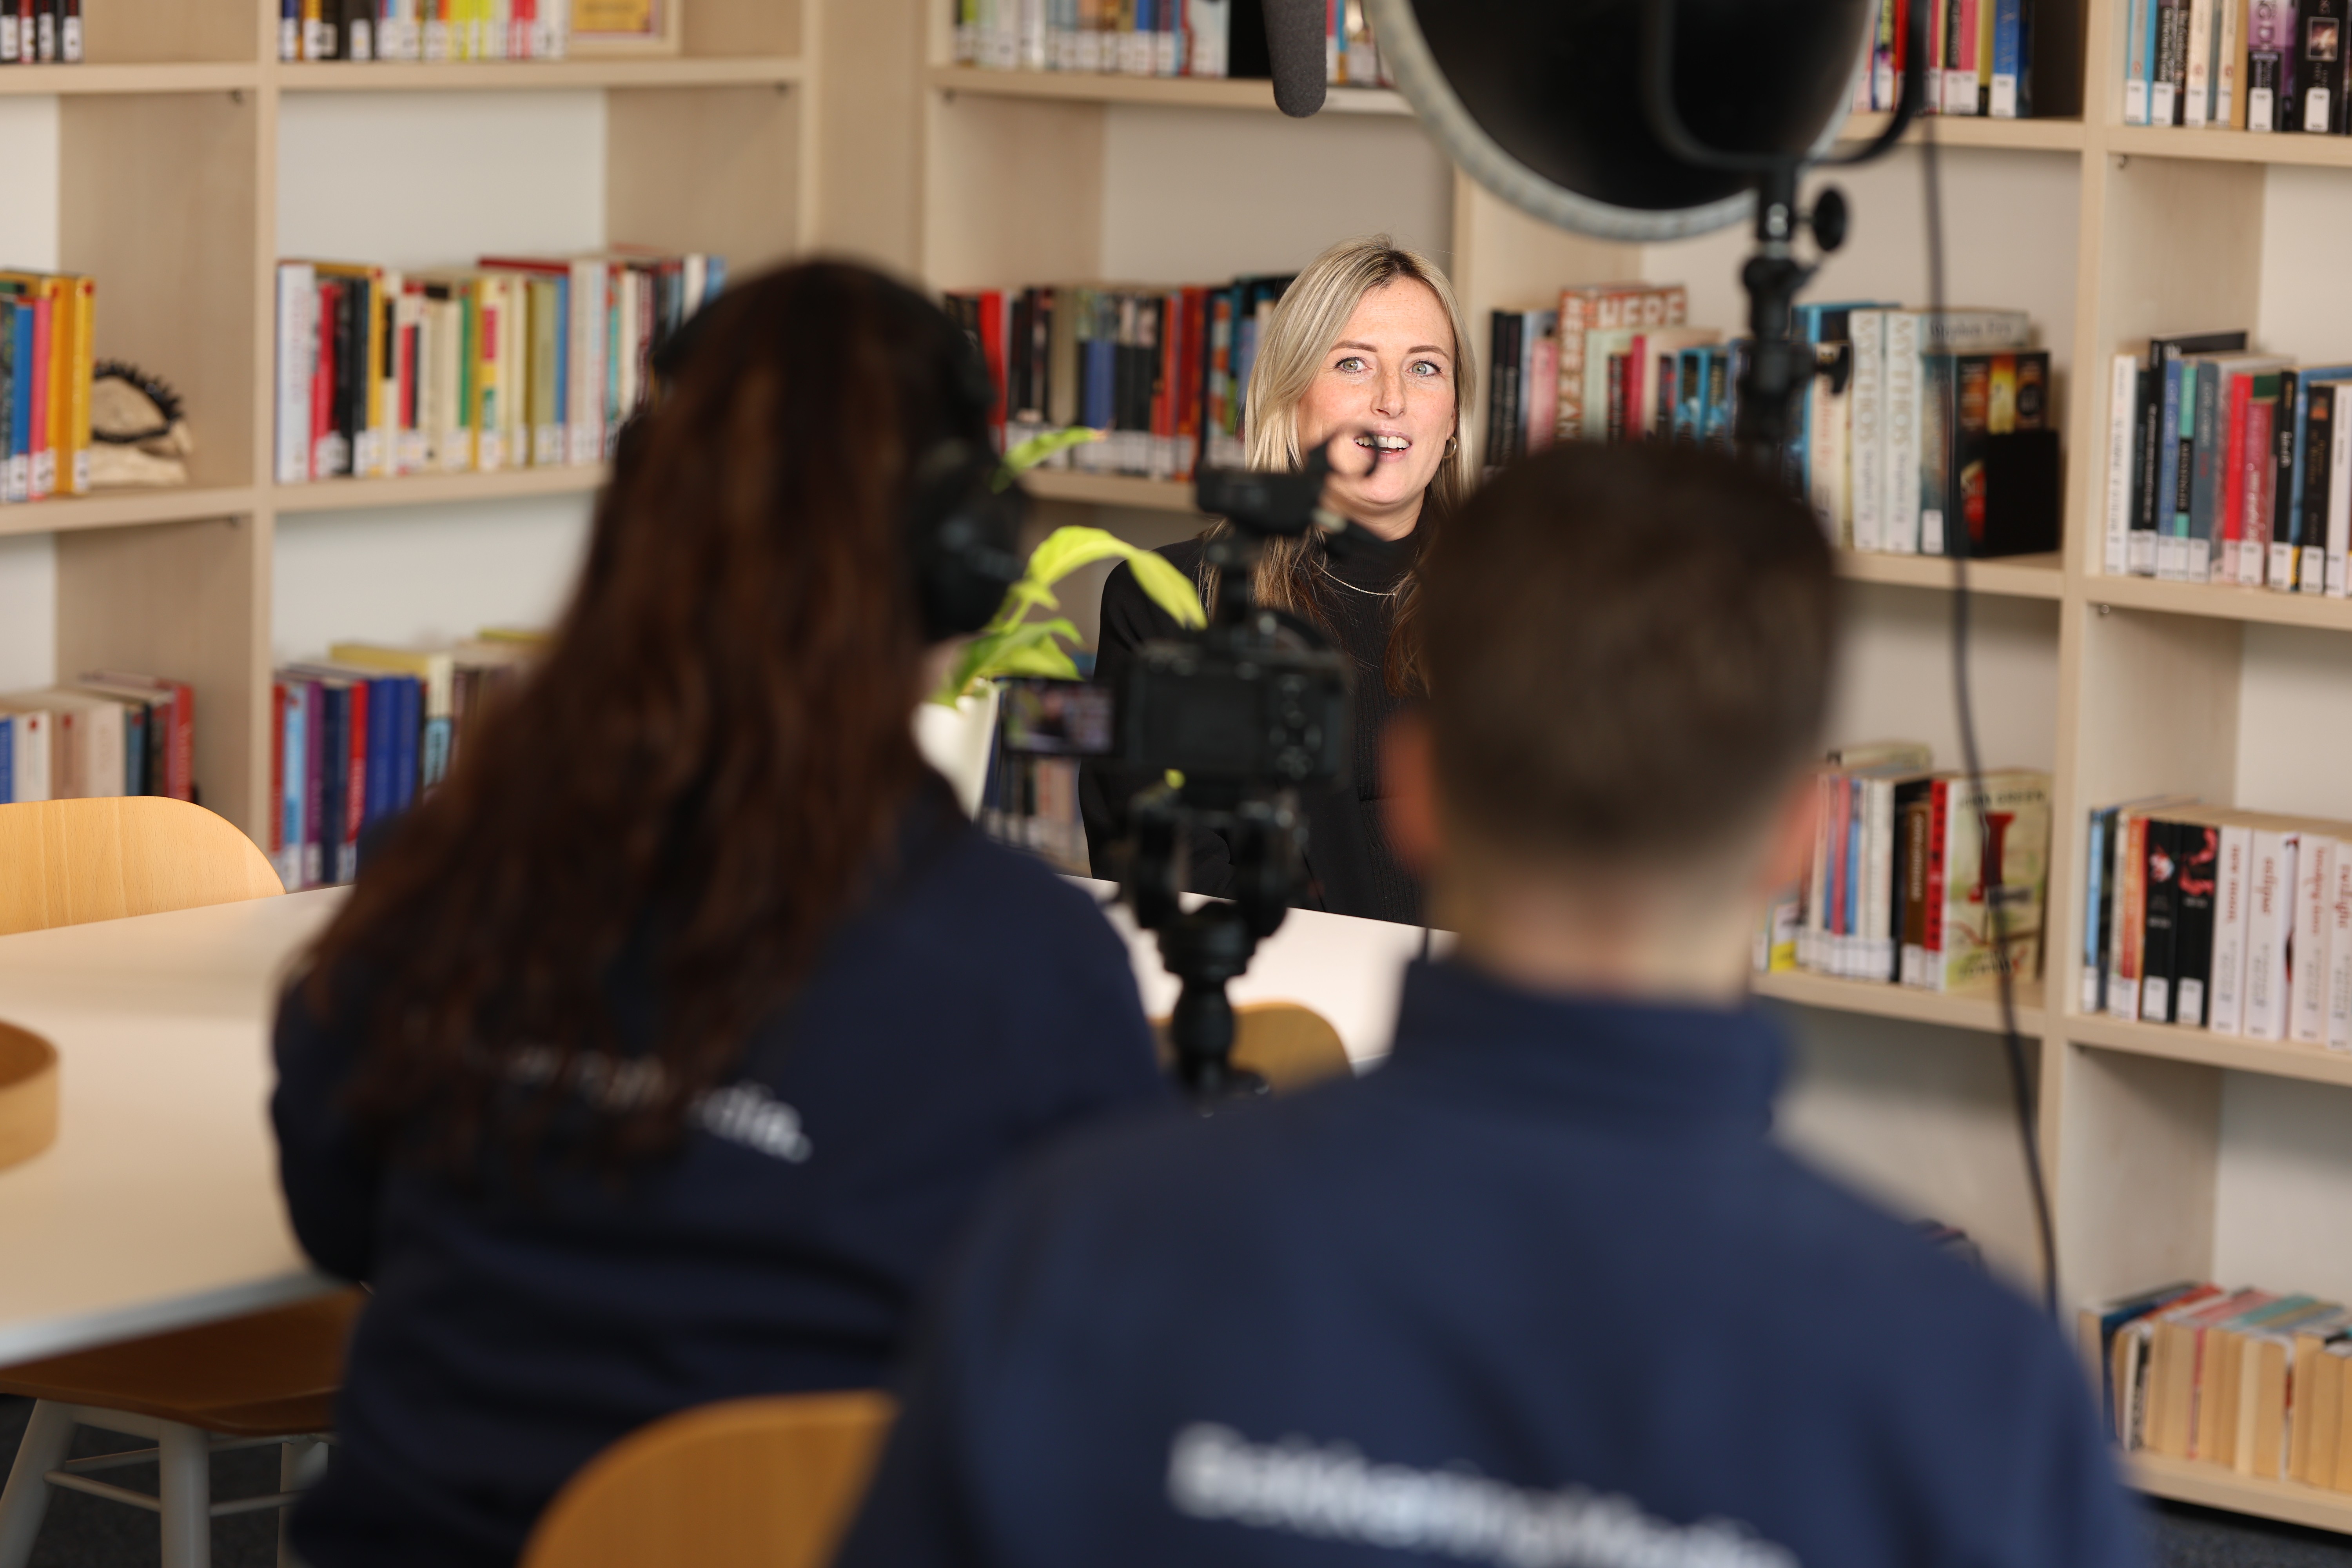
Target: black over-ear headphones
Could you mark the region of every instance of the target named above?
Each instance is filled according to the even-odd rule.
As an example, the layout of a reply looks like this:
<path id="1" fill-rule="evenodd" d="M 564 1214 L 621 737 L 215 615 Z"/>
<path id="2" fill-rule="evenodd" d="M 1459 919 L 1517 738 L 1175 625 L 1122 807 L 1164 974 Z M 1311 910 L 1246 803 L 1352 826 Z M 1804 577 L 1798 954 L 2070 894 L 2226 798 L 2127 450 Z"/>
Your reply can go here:
<path id="1" fill-rule="evenodd" d="M 945 392 L 950 429 L 971 433 L 938 440 L 919 456 L 908 478 L 903 536 L 926 642 L 975 633 L 996 615 L 1009 588 L 1026 570 L 1019 549 L 1029 498 L 988 445 L 985 433 L 995 394 L 984 363 L 970 336 L 933 302 L 897 283 L 880 279 L 909 327 L 919 321 L 954 345 L 950 352 L 955 367 Z M 664 383 L 674 380 L 704 336 L 710 311 L 690 317 L 655 352 L 652 366 Z"/>

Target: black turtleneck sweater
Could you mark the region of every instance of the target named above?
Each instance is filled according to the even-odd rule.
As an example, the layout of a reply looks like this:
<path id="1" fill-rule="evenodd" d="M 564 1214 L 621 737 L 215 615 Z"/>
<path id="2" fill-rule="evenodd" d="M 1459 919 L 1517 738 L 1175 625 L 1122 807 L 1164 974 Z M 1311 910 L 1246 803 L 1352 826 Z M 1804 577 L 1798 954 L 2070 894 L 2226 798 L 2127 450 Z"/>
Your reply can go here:
<path id="1" fill-rule="evenodd" d="M 1406 553 L 1376 561 L 1350 553 L 1333 558 L 1318 550 L 1313 569 L 1321 616 L 1349 659 L 1354 690 L 1350 776 L 1334 787 L 1301 795 L 1307 831 L 1305 856 L 1310 883 L 1298 906 L 1404 923 L 1422 922 L 1421 887 L 1391 853 L 1380 822 L 1379 738 L 1403 701 L 1388 691 L 1383 667 Z M 1178 624 L 1145 595 L 1129 567 L 1122 564 L 1108 578 L 1102 595 L 1097 678 L 1117 689 L 1137 647 L 1146 640 L 1175 635 Z M 1114 875 L 1108 852 L 1125 832 L 1126 804 L 1141 783 L 1115 769 L 1089 766 L 1082 781 L 1081 797 L 1094 867 L 1098 876 Z M 1202 893 L 1230 895 L 1232 872 L 1227 846 L 1215 835 L 1204 835 L 1192 847 L 1191 888 Z M 1196 540 L 1164 547 L 1160 552 L 1189 578 L 1198 583 L 1203 545 Z"/>

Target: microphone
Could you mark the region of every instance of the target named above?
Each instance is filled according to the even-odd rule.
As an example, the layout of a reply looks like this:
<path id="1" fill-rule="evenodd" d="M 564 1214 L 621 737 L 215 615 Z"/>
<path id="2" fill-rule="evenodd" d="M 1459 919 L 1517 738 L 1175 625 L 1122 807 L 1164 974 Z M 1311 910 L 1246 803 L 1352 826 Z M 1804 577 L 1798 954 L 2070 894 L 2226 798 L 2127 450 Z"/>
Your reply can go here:
<path id="1" fill-rule="evenodd" d="M 1277 108 L 1287 116 L 1303 118 L 1314 115 L 1325 105 L 1327 73 L 1325 28 L 1328 15 L 1326 0 L 1263 0 L 1273 91 Z"/>

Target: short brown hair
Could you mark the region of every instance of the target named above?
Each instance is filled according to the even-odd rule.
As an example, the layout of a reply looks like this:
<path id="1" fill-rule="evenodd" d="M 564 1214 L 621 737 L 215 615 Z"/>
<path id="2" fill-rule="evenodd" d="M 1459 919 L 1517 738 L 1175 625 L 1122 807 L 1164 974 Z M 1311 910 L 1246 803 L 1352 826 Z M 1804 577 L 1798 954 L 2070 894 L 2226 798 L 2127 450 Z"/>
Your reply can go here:
<path id="1" fill-rule="evenodd" d="M 1712 850 L 1750 828 L 1819 743 L 1836 638 L 1837 593 L 1830 550 L 1815 517 L 1769 476 L 1731 458 L 1682 446 L 1598 447 L 1570 443 L 1517 463 L 1483 488 L 1433 547 L 1426 571 L 1425 644 L 1436 776 L 1448 809 L 1489 847 L 1602 863 Z"/>

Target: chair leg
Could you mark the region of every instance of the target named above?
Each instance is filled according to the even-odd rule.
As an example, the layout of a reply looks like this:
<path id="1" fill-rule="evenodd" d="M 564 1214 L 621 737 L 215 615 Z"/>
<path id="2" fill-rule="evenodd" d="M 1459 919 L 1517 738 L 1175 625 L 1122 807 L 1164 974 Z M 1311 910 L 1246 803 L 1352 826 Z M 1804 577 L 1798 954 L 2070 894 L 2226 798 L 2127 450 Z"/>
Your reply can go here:
<path id="1" fill-rule="evenodd" d="M 307 1489 L 320 1480 L 325 1470 L 330 1445 L 315 1437 L 289 1438 L 281 1447 L 280 1491 L 289 1492 Z M 289 1538 L 291 1504 L 278 1510 L 278 1568 L 304 1568 L 292 1548 Z"/>
<path id="2" fill-rule="evenodd" d="M 75 1426 L 69 1408 L 48 1401 L 37 1401 L 0 1499 L 0 1568 L 26 1568 L 50 1496 L 45 1476 L 67 1458 Z"/>
<path id="3" fill-rule="evenodd" d="M 162 1541 L 162 1568 L 211 1568 L 209 1437 L 201 1428 L 167 1422 L 162 1426 L 158 1438 Z"/>

